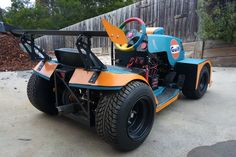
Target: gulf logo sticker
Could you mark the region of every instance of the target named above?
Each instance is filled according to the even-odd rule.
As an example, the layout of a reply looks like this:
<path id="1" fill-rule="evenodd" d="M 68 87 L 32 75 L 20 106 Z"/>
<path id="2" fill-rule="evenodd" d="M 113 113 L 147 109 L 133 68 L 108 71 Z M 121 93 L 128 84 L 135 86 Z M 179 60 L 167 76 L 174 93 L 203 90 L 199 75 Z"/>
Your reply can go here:
<path id="1" fill-rule="evenodd" d="M 172 39 L 171 42 L 171 46 L 170 47 L 171 53 L 173 58 L 176 59 L 179 57 L 180 51 L 180 46 L 177 41 L 178 40 Z"/>

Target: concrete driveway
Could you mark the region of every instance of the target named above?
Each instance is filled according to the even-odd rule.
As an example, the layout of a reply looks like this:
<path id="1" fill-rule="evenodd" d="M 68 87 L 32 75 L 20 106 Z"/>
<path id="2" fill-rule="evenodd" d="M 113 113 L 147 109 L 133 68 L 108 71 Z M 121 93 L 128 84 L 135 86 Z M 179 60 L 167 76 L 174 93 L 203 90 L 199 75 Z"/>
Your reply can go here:
<path id="1" fill-rule="evenodd" d="M 50 117 L 40 112 L 33 107 L 28 100 L 26 94 L 26 87 L 27 81 L 30 75 L 30 71 L 16 72 L 0 72 L 0 157 L 50 157 L 54 156 L 61 157 L 70 157 L 74 156 L 85 157 L 108 157 L 125 156 L 129 157 L 133 156 L 138 157 L 191 157 L 210 156 L 203 153 L 209 152 L 215 156 L 221 156 L 234 155 L 236 135 L 236 68 L 214 68 L 213 77 L 213 84 L 204 97 L 198 101 L 188 100 L 182 96 L 179 101 L 175 102 L 164 110 L 156 114 L 154 125 L 151 133 L 143 144 L 137 149 L 131 152 L 123 153 L 116 151 L 97 136 L 95 130 L 87 128 L 79 123 L 64 117 Z M 222 147 L 218 146 L 223 143 Z M 213 148 L 217 145 L 217 149 Z M 213 150 L 217 150 L 219 153 Z"/>

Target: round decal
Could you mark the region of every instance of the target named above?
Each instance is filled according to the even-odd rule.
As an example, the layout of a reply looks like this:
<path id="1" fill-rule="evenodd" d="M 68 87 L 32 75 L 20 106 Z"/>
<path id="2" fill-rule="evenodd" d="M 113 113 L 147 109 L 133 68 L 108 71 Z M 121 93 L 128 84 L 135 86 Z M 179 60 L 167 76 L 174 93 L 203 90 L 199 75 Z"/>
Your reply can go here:
<path id="1" fill-rule="evenodd" d="M 179 57 L 180 51 L 180 46 L 177 41 L 178 40 L 172 39 L 171 42 L 171 46 L 170 47 L 171 53 L 173 58 L 176 59 Z"/>

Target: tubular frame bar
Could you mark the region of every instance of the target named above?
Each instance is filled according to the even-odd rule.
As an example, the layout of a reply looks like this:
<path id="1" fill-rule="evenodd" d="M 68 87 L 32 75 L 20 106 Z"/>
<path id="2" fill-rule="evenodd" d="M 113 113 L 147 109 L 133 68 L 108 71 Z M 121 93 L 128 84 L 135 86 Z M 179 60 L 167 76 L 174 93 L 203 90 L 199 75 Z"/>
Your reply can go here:
<path id="1" fill-rule="evenodd" d="M 90 115 L 89 111 L 90 113 L 89 109 L 87 112 L 85 108 L 80 101 L 76 96 L 75 94 L 68 85 L 65 81 L 65 80 L 62 79 L 57 73 L 57 71 L 54 72 L 54 78 L 55 76 L 54 81 L 55 81 L 54 83 L 56 103 L 55 106 L 57 107 L 59 106 L 58 97 L 58 93 L 57 88 L 58 90 L 57 85 L 57 78 L 61 80 L 59 81 L 63 81 L 62 82 L 69 91 L 71 94 L 75 99 L 77 103 L 77 105 L 78 103 L 80 107 L 84 113 L 87 117 L 89 119 L 90 119 Z M 90 101 L 89 99 L 87 105 L 90 105 Z M 65 105 L 69 105 L 67 104 L 62 104 Z"/>

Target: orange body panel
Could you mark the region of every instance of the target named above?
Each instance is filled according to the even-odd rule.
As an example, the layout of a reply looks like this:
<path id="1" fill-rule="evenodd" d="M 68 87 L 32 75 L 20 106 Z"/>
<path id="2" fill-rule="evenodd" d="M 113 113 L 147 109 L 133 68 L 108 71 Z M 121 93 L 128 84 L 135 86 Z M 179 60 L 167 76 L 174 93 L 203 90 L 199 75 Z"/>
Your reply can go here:
<path id="1" fill-rule="evenodd" d="M 211 86 L 212 78 L 212 65 L 210 61 L 208 60 L 206 60 L 206 61 L 199 64 L 198 65 L 197 72 L 197 76 L 195 89 L 197 89 L 199 81 L 200 74 L 202 69 L 204 65 L 209 64 L 210 68 L 209 71 L 210 69 L 210 76 L 209 83 Z"/>
<path id="2" fill-rule="evenodd" d="M 57 63 L 47 62 L 43 63 L 41 60 L 35 67 L 33 70 L 37 72 L 42 75 L 48 77 L 49 79 L 57 67 L 58 64 Z M 40 67 L 41 66 L 43 67 Z"/>
<path id="3" fill-rule="evenodd" d="M 149 34 L 154 34 L 154 30 L 155 31 L 159 28 L 157 27 L 147 27 L 146 29 L 146 33 Z"/>
<path id="4" fill-rule="evenodd" d="M 154 32 L 157 28 L 155 27 L 147 27 L 146 29 L 146 33 L 149 34 L 153 34 Z"/>
<path id="5" fill-rule="evenodd" d="M 160 103 L 159 102 L 156 96 L 153 94 L 155 99 L 156 104 Z"/>
<path id="6" fill-rule="evenodd" d="M 146 82 L 148 85 L 148 83 L 145 78 L 137 74 L 130 73 L 126 74 L 119 74 L 106 71 L 102 71 L 98 77 L 95 83 L 89 83 L 89 81 L 92 76 L 94 72 L 90 71 L 86 71 L 83 69 L 77 68 L 79 69 L 76 69 L 71 78 L 69 82 L 71 84 L 89 85 L 94 86 L 103 86 L 107 87 L 118 86 L 123 86 L 133 80 L 140 80 Z"/>

